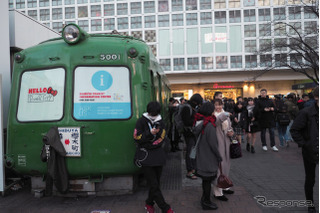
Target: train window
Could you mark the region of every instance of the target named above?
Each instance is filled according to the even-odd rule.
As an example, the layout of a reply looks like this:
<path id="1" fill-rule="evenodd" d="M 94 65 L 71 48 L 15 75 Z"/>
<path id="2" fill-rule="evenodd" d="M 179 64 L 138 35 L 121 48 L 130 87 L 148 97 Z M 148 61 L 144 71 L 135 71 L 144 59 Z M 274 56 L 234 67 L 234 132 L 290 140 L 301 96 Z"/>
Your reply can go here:
<path id="1" fill-rule="evenodd" d="M 51 121 L 60 120 L 63 116 L 63 112 L 65 84 L 65 70 L 62 68 L 57 68 L 53 69 L 32 71 L 27 71 L 22 74 L 21 81 L 19 99 L 18 107 L 17 118 L 20 122 L 45 121 Z"/>
<path id="2" fill-rule="evenodd" d="M 131 109 L 130 82 L 130 70 L 126 67 L 76 67 L 74 75 L 74 92 L 73 99 L 74 103 L 73 108 L 73 115 L 76 120 L 98 120 L 121 119 L 129 119 L 132 113 Z M 116 55 L 111 55 L 109 60 L 115 60 Z M 107 59 L 110 55 L 105 55 Z"/>

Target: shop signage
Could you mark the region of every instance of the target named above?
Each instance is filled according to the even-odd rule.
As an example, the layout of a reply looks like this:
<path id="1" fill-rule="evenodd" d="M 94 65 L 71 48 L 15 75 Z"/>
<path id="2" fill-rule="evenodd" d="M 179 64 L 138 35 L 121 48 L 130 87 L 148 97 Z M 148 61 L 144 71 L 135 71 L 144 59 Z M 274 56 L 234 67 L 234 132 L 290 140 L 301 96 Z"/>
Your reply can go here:
<path id="1" fill-rule="evenodd" d="M 213 88 L 216 89 L 221 89 L 219 88 L 223 89 L 234 88 L 236 87 L 232 85 L 223 85 L 213 84 Z"/>
<path id="2" fill-rule="evenodd" d="M 215 33 L 215 42 L 220 43 L 226 43 L 227 41 L 227 34 L 225 33 Z"/>
<path id="3" fill-rule="evenodd" d="M 81 157 L 81 152 L 80 127 L 59 127 L 58 129 L 60 136 L 61 143 L 62 143 L 66 151 L 68 157 Z"/>

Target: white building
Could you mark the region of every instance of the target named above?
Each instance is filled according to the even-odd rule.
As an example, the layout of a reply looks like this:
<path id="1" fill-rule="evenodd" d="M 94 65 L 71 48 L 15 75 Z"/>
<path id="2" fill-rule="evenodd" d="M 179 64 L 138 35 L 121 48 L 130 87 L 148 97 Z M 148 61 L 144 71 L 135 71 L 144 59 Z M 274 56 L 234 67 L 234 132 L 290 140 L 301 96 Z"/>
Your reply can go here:
<path id="1" fill-rule="evenodd" d="M 258 50 L 274 43 L 285 40 L 289 41 L 286 33 L 293 34 L 288 27 L 283 30 L 275 30 L 272 21 L 279 20 L 285 23 L 295 25 L 302 34 L 314 39 L 318 39 L 318 33 L 314 30 L 318 28 L 318 18 L 309 10 L 310 0 L 302 2 L 297 0 L 162 0 L 133 0 L 129 1 L 121 0 L 9 0 L 9 8 L 15 8 L 57 31 L 61 31 L 64 24 L 75 23 L 90 33 L 109 33 L 115 29 L 122 34 L 130 35 L 141 38 L 149 44 L 169 78 L 173 92 L 178 96 L 185 96 L 197 92 L 208 98 L 212 97 L 214 91 L 221 90 L 226 97 L 234 98 L 238 96 L 256 96 L 262 87 L 268 89 L 269 94 L 285 94 L 292 91 L 292 85 L 301 82 L 306 76 L 281 68 L 281 55 L 287 54 L 287 60 L 290 61 L 290 53 L 286 50 L 273 50 L 262 57 L 254 53 Z M 271 62 L 279 65 L 279 69 L 268 72 L 255 79 L 259 71 L 267 69 Z"/>

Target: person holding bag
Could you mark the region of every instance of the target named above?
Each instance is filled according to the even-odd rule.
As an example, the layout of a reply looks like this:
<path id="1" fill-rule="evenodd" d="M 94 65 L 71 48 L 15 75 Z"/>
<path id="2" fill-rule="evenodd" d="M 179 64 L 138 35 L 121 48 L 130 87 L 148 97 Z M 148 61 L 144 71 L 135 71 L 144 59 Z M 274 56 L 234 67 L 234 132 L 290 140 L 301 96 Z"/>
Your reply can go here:
<path id="1" fill-rule="evenodd" d="M 222 168 L 222 172 L 225 176 L 229 177 L 230 165 L 231 162 L 230 157 L 230 148 L 231 138 L 234 134 L 234 132 L 231 126 L 231 122 L 229 117 L 230 113 L 224 111 L 223 108 L 223 102 L 219 99 L 215 99 L 214 102 L 214 114 L 216 118 L 216 131 L 218 142 L 218 146 L 219 152 L 222 158 L 221 166 Z M 213 189 L 215 197 L 218 199 L 222 201 L 226 201 L 229 199 L 223 194 L 232 194 L 235 192 L 228 188 L 222 189 L 224 188 L 219 188 L 217 185 L 217 180 L 215 180 Z M 218 172 L 217 176 L 219 177 L 220 173 L 219 169 Z"/>
<path id="2" fill-rule="evenodd" d="M 201 205 L 204 210 L 214 210 L 218 208 L 216 204 L 212 202 L 210 198 L 211 192 L 211 184 L 213 180 L 217 177 L 218 166 L 222 159 L 218 150 L 218 142 L 216 133 L 215 122 L 215 117 L 213 114 L 214 109 L 214 105 L 210 102 L 206 102 L 200 107 L 199 112 L 195 116 L 195 124 L 193 129 L 193 133 L 200 139 L 197 144 L 196 161 L 196 172 L 197 176 L 201 177 L 202 181 L 202 186 L 203 192 L 201 200 Z"/>

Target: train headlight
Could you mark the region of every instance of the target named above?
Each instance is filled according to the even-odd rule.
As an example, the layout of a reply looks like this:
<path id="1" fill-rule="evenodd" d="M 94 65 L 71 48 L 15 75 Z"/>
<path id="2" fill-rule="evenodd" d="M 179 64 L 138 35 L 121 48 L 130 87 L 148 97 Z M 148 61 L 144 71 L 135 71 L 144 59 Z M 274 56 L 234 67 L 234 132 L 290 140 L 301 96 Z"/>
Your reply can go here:
<path id="1" fill-rule="evenodd" d="M 69 44 L 73 44 L 77 43 L 81 40 L 85 39 L 88 34 L 80 29 L 80 27 L 75 24 L 69 24 L 65 26 L 62 32 L 62 36 L 65 42 Z"/>
<path id="2" fill-rule="evenodd" d="M 139 53 L 138 52 L 135 48 L 133 48 L 133 47 L 128 50 L 128 55 L 132 58 L 133 58 L 137 57 Z"/>

